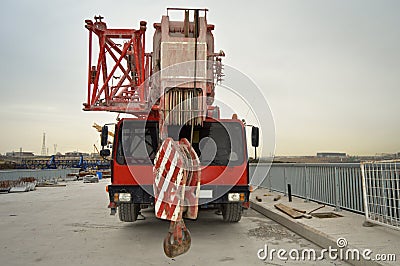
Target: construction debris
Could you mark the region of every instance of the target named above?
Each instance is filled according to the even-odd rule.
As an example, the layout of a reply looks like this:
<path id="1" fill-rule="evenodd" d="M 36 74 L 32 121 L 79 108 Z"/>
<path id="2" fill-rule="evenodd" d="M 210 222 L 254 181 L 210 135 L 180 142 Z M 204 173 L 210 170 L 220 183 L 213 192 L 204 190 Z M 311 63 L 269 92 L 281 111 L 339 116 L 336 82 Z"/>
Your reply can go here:
<path id="1" fill-rule="evenodd" d="M 276 195 L 278 196 L 274 197 L 275 198 L 272 200 L 277 201 L 282 198 L 281 197 L 280 195 Z"/>
<path id="2" fill-rule="evenodd" d="M 303 217 L 309 219 L 313 217 L 311 215 L 299 212 L 292 208 L 283 204 L 279 203 L 274 205 L 275 207 L 276 208 L 292 217 L 292 218 L 296 219 L 303 218 Z"/>
<path id="3" fill-rule="evenodd" d="M 325 205 L 321 205 L 323 206 L 320 206 L 308 212 L 307 214 L 310 214 L 316 211 L 325 207 Z"/>
<path id="4" fill-rule="evenodd" d="M 294 210 L 298 212 L 306 214 L 305 213 L 307 212 L 305 210 L 301 210 L 296 208 L 291 208 Z"/>
<path id="5" fill-rule="evenodd" d="M 67 185 L 65 184 L 61 184 L 49 182 L 40 182 L 42 183 L 38 183 L 36 187 L 64 187 Z"/>
<path id="6" fill-rule="evenodd" d="M 6 180 L 0 181 L 0 192 L 6 193 L 11 192 L 25 192 L 34 190 L 37 184 L 37 182 L 35 178 L 31 177 L 27 177 L 23 178 L 19 178 L 18 180 Z"/>
<path id="7" fill-rule="evenodd" d="M 281 203 L 273 205 L 276 207 L 274 208 L 276 208 L 292 217 L 292 218 L 296 219 L 304 217 L 303 216 L 303 214 L 296 211 L 292 209 L 292 208 L 285 205 Z"/>

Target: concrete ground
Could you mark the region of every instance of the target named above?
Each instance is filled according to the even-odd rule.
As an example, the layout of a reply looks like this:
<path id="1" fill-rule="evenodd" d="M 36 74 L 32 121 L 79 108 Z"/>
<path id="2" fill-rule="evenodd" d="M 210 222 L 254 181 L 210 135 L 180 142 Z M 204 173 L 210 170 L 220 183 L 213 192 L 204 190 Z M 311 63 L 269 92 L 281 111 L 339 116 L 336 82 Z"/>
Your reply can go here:
<path id="1" fill-rule="evenodd" d="M 256 253 L 267 245 L 268 250 L 275 249 L 297 250 L 312 249 L 320 251 L 319 247 L 253 210 L 248 210 L 240 222 L 233 224 L 223 223 L 221 216 L 216 215 L 213 210 L 201 211 L 198 220 L 186 222 L 192 237 L 192 245 L 188 253 L 173 259 L 166 257 L 161 244 L 168 231 L 169 223 L 156 219 L 151 210 L 143 212 L 146 220 L 133 223 L 124 223 L 119 221 L 117 216 L 110 216 L 107 207 L 107 196 L 105 188 L 109 181 L 104 179 L 97 183 L 67 182 L 65 187 L 56 187 L 38 188 L 33 192 L 0 194 L 0 253 L 1 265 L 169 265 L 290 265 L 294 264 L 319 265 L 346 265 L 341 261 L 334 261 L 325 259 L 321 261 L 285 261 L 274 258 L 259 259 Z"/>
<path id="2" fill-rule="evenodd" d="M 253 208 L 263 214 L 313 242 L 324 248 L 332 247 L 340 250 L 336 241 L 340 238 L 346 239 L 341 242 L 347 244 L 341 249 L 345 251 L 348 248 L 363 251 L 367 249 L 371 249 L 371 260 L 363 260 L 361 255 L 361 260 L 352 260 L 351 254 L 349 262 L 356 265 L 399 265 L 400 259 L 400 231 L 382 226 L 364 227 L 365 216 L 347 211 L 334 212 L 334 207 L 327 206 L 315 212 L 316 213 L 332 212 L 338 214 L 343 217 L 333 218 L 328 218 L 294 219 L 274 207 L 275 204 L 281 203 L 293 208 L 309 211 L 314 209 L 322 205 L 314 202 L 305 202 L 304 199 L 293 197 L 292 202 L 289 202 L 287 197 L 281 193 L 275 192 L 271 192 L 267 189 L 260 188 L 253 192 L 251 198 L 252 209 Z M 377 261 L 375 255 L 382 254 L 381 259 L 392 255 L 394 255 L 397 261 Z M 273 201 L 277 196 L 281 196 L 278 201 Z"/>

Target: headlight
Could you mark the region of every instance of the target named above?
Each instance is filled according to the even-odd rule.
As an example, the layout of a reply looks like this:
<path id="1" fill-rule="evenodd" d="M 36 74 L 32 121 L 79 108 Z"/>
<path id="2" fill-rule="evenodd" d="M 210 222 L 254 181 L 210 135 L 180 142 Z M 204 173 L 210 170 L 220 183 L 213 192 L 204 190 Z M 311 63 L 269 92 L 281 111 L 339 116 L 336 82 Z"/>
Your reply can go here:
<path id="1" fill-rule="evenodd" d="M 228 196 L 228 201 L 233 201 L 235 202 L 240 201 L 240 193 L 229 193 Z"/>
<path id="2" fill-rule="evenodd" d="M 118 200 L 119 198 L 119 202 L 130 202 L 131 200 L 131 194 L 129 193 L 119 193 Z"/>

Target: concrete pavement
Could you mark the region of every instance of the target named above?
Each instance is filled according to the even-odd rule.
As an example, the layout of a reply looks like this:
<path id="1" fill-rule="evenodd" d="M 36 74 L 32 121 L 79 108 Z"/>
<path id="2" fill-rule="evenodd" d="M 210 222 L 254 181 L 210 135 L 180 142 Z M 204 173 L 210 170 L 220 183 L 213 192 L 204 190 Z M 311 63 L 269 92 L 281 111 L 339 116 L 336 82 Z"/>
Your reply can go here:
<path id="1" fill-rule="evenodd" d="M 253 210 L 247 210 L 239 223 L 224 223 L 221 216 L 216 214 L 214 210 L 200 210 L 198 221 L 185 221 L 192 235 L 192 247 L 186 254 L 172 259 L 165 256 L 161 244 L 168 231 L 169 222 L 156 219 L 153 209 L 142 211 L 146 219 L 130 223 L 119 222 L 118 217 L 108 215 L 111 211 L 107 210 L 108 198 L 104 188 L 110 181 L 102 179 L 99 183 L 83 183 L 82 181 L 66 182 L 64 187 L 39 187 L 33 192 L 0 194 L 0 251 L 1 265 L 59 265 L 120 265 L 287 265 L 304 265 L 303 261 L 288 262 L 284 260 L 280 260 L 275 256 L 273 260 L 263 258 L 263 254 L 258 258 L 258 251 L 268 245 L 269 250 L 281 248 L 301 250 L 305 248 L 319 250 L 318 246 Z M 306 265 L 345 265 L 347 263 L 325 259 L 320 261 L 308 261 Z"/>

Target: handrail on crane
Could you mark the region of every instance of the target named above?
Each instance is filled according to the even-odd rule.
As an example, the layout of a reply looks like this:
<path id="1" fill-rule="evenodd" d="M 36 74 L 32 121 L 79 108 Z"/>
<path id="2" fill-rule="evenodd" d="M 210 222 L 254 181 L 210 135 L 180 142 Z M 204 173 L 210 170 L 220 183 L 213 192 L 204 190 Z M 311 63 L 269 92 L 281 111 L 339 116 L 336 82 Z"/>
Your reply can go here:
<path id="1" fill-rule="evenodd" d="M 206 8 L 201 9 L 199 8 L 167 8 L 167 16 L 169 15 L 169 11 L 171 10 L 178 11 L 204 11 L 204 14 L 206 18 L 206 15 L 209 10 Z"/>

